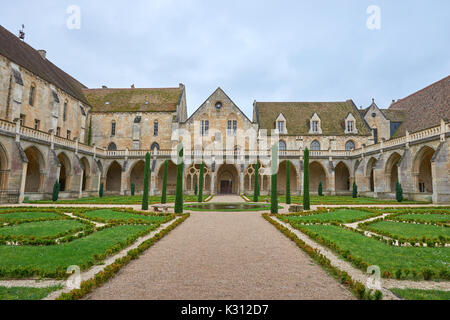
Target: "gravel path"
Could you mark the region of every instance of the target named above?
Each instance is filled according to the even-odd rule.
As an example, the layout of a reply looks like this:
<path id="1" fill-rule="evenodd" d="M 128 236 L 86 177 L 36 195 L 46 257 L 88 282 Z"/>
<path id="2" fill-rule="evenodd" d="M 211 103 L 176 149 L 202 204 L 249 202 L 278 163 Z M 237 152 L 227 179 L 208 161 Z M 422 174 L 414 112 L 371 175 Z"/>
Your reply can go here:
<path id="1" fill-rule="evenodd" d="M 240 299 L 354 299 L 353 295 L 328 274 L 292 242 L 263 219 L 260 213 L 203 213 L 192 213 L 190 218 L 140 257 L 121 270 L 117 276 L 85 298 L 98 300 L 119 299 L 181 300 Z M 214 201 L 236 200 L 222 198 Z"/>

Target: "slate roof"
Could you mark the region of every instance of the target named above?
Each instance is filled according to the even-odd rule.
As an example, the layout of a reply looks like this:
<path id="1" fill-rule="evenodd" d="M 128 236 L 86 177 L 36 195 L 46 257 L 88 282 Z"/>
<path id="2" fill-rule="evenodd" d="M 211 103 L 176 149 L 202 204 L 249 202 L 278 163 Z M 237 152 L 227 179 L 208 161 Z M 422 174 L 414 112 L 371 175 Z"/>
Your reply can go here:
<path id="1" fill-rule="evenodd" d="M 356 126 L 358 130 L 358 135 L 371 135 L 370 130 L 362 117 L 360 112 L 351 99 L 343 102 L 255 102 L 256 116 L 261 129 L 266 129 L 268 130 L 275 129 L 275 121 L 281 112 L 286 117 L 287 121 L 286 125 L 289 135 L 309 135 L 310 119 L 316 112 L 321 120 L 322 135 L 345 135 L 345 120 L 349 113 L 352 113 L 356 120 Z"/>
<path id="2" fill-rule="evenodd" d="M 81 83 L 59 68 L 47 59 L 43 59 L 39 52 L 0 25 L 0 54 L 7 58 L 16 64 L 27 70 L 46 81 L 75 98 L 84 103 L 89 104 L 83 94 L 82 89 L 86 87 Z"/>
<path id="3" fill-rule="evenodd" d="M 393 111 L 404 111 L 404 120 L 405 120 L 395 133 L 393 138 L 404 136 L 407 130 L 411 133 L 427 129 L 439 125 L 441 119 L 448 121 L 450 120 L 450 76 L 447 77 L 413 94 L 392 104 L 388 110 Z"/>
<path id="4" fill-rule="evenodd" d="M 91 112 L 176 112 L 183 93 L 183 87 L 182 86 L 175 88 L 148 88 L 144 89 L 138 88 L 114 89 L 104 88 L 106 89 L 84 89 L 83 91 L 92 108 Z"/>

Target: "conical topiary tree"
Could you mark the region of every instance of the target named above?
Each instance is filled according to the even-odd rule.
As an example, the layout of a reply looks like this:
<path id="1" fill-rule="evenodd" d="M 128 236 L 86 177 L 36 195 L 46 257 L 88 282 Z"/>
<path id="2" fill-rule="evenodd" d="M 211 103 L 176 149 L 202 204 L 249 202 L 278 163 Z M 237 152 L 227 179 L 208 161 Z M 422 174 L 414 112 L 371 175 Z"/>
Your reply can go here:
<path id="1" fill-rule="evenodd" d="M 356 182 L 354 182 L 353 185 L 353 189 L 352 196 L 353 198 L 357 198 L 358 196 L 358 188 Z"/>
<path id="2" fill-rule="evenodd" d="M 58 180 L 56 180 L 54 185 L 53 188 L 52 201 L 55 202 L 58 200 L 59 196 L 60 188 L 60 184 Z"/>
<path id="3" fill-rule="evenodd" d="M 310 204 L 309 183 L 309 151 L 307 147 L 304 152 L 304 166 L 303 164 L 304 170 L 304 175 L 303 200 L 303 204 L 304 210 L 310 210 Z"/>
<path id="4" fill-rule="evenodd" d="M 194 190 L 194 195 L 197 196 L 198 196 L 198 185 L 199 184 L 195 183 Z"/>
<path id="5" fill-rule="evenodd" d="M 260 189 L 259 178 L 259 173 L 260 165 L 261 164 L 258 163 L 254 164 L 254 169 L 255 173 L 254 178 L 254 192 L 253 201 L 255 202 L 259 202 Z"/>
<path id="6" fill-rule="evenodd" d="M 131 186 L 131 196 L 135 196 L 135 193 L 136 187 L 134 183 L 132 183 Z"/>
<path id="7" fill-rule="evenodd" d="M 175 207 L 175 213 L 179 214 L 183 213 L 183 166 L 184 168 L 183 159 L 183 147 L 181 143 L 178 147 L 177 172 L 176 192 Z"/>
<path id="8" fill-rule="evenodd" d="M 164 163 L 163 183 L 162 190 L 161 202 L 162 204 L 166 204 L 167 202 L 167 188 L 168 170 L 168 161 L 167 159 Z"/>
<path id="9" fill-rule="evenodd" d="M 144 179 L 143 193 L 142 204 L 142 210 L 148 210 L 149 204 L 148 205 L 149 196 L 149 192 L 150 172 L 150 154 L 151 153 L 147 152 L 145 160 Z"/>
<path id="10" fill-rule="evenodd" d="M 318 194 L 319 196 L 323 196 L 323 187 L 322 182 L 320 182 L 318 188 Z"/>
<path id="11" fill-rule="evenodd" d="M 203 196 L 204 182 L 204 178 L 205 164 L 203 161 L 200 168 L 199 186 L 198 202 L 201 203 L 203 202 Z"/>
<path id="12" fill-rule="evenodd" d="M 278 193 L 277 189 L 278 181 L 278 145 L 275 144 L 272 148 L 272 164 L 271 169 L 272 173 L 271 178 L 271 213 L 273 214 L 277 214 L 278 212 Z"/>
<path id="13" fill-rule="evenodd" d="M 398 202 L 402 202 L 403 200 L 403 192 L 401 184 L 398 181 L 396 184 L 396 199 Z"/>
<path id="14" fill-rule="evenodd" d="M 104 194 L 104 184 L 103 181 L 100 185 L 99 192 L 99 197 L 102 198 Z"/>
<path id="15" fill-rule="evenodd" d="M 290 181 L 290 162 L 289 159 L 286 163 L 286 204 L 291 204 L 291 198 Z"/>

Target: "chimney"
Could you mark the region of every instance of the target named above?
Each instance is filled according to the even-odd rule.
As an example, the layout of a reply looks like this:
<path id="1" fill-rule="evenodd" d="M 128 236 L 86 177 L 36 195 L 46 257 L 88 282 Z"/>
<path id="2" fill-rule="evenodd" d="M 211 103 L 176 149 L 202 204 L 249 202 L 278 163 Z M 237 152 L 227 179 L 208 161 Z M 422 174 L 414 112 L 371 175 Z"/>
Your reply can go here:
<path id="1" fill-rule="evenodd" d="M 38 50 L 38 52 L 45 61 L 46 58 L 46 53 L 48 53 L 44 50 Z"/>
<path id="2" fill-rule="evenodd" d="M 135 85 L 133 83 L 131 86 L 132 89 L 135 89 Z"/>
<path id="3" fill-rule="evenodd" d="M 107 86 L 106 85 L 102 85 L 102 89 L 107 89 Z"/>

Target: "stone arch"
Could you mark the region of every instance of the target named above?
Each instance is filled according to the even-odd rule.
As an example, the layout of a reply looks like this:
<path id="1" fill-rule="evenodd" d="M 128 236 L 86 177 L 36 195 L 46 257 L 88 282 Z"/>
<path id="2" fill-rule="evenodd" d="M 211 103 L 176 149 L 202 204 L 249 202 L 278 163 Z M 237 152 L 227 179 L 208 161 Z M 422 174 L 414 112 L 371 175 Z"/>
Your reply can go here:
<path id="1" fill-rule="evenodd" d="M 60 172 L 59 176 L 60 190 L 61 192 L 68 191 L 70 188 L 71 176 L 71 164 L 70 160 L 67 155 L 63 152 L 61 152 L 58 156 L 58 160 L 60 164 Z"/>
<path id="2" fill-rule="evenodd" d="M 131 185 L 134 184 L 135 186 L 135 192 L 138 193 L 143 192 L 144 184 L 145 161 L 141 160 L 137 160 L 132 166 L 130 170 L 128 185 L 130 191 L 131 189 Z"/>
<path id="3" fill-rule="evenodd" d="M 175 194 L 176 188 L 177 178 L 176 180 L 177 174 L 177 167 L 173 161 L 169 160 L 168 161 L 168 167 L 167 188 L 167 194 Z M 164 171 L 164 162 L 162 162 L 159 168 L 157 178 L 157 183 L 158 189 L 162 192 L 163 187 Z"/>
<path id="4" fill-rule="evenodd" d="M 85 157 L 84 157 L 80 160 L 83 171 L 82 190 L 83 191 L 87 191 L 91 189 L 91 167 L 89 162 L 87 158 Z"/>
<path id="5" fill-rule="evenodd" d="M 278 175 L 278 184 L 277 188 L 279 193 L 285 194 L 286 192 L 286 171 L 287 161 L 284 161 L 279 164 Z M 298 187 L 297 178 L 297 170 L 291 160 L 290 163 L 290 190 L 291 194 L 298 192 L 297 185 Z"/>
<path id="6" fill-rule="evenodd" d="M 9 168 L 10 168 L 9 160 L 9 156 L 7 151 L 5 147 L 0 142 L 0 190 L 4 190 L 8 189 Z"/>
<path id="7" fill-rule="evenodd" d="M 186 172 L 186 177 L 185 182 L 186 180 L 185 190 L 188 191 L 195 192 L 195 185 L 199 186 L 199 182 L 201 165 L 199 164 L 194 164 L 188 168 Z M 211 178 L 212 174 L 211 169 L 207 166 L 205 164 L 204 179 L 204 191 L 212 189 L 211 188 Z"/>
<path id="8" fill-rule="evenodd" d="M 222 164 L 217 172 L 216 190 L 217 190 L 219 194 L 239 194 L 239 172 L 235 165 L 231 164 Z"/>
<path id="9" fill-rule="evenodd" d="M 351 186 L 350 185 L 350 171 L 346 164 L 344 162 L 340 161 L 335 168 L 335 190 L 338 191 L 349 191 Z"/>
<path id="10" fill-rule="evenodd" d="M 279 139 L 278 148 L 279 146 L 279 151 L 286 151 L 287 149 L 287 144 L 285 140 L 281 139 L 280 141 Z"/>
<path id="11" fill-rule="evenodd" d="M 97 160 L 96 163 L 97 164 L 98 172 L 101 178 L 105 176 L 105 174 L 103 170 L 104 170 L 102 162 L 99 160 Z"/>
<path id="12" fill-rule="evenodd" d="M 254 164 L 252 164 L 248 166 L 244 172 L 244 191 L 252 192 L 254 191 L 255 175 L 256 171 L 254 167 Z M 259 161 L 260 166 L 259 169 L 259 181 L 260 191 L 268 191 L 270 188 L 270 175 L 266 174 L 268 168 L 264 167 Z"/>
<path id="13" fill-rule="evenodd" d="M 321 145 L 319 141 L 317 140 L 315 140 L 311 142 L 310 149 L 312 151 L 320 151 L 321 149 Z"/>
<path id="14" fill-rule="evenodd" d="M 151 151 L 154 151 L 156 149 L 158 151 L 160 151 L 160 145 L 156 142 L 154 142 L 151 146 Z"/>
<path id="15" fill-rule="evenodd" d="M 121 188 L 121 184 L 122 168 L 120 164 L 116 161 L 115 161 L 110 164 L 110 165 L 107 171 L 106 178 L 106 191 L 111 192 L 120 192 Z"/>
<path id="16" fill-rule="evenodd" d="M 316 193 L 318 190 L 319 183 L 322 182 L 323 190 L 327 190 L 328 186 L 327 179 L 327 175 L 325 167 L 321 163 L 317 161 L 314 161 L 310 163 L 309 181 L 309 186 L 311 194 L 312 193 Z"/>
<path id="17" fill-rule="evenodd" d="M 433 193 L 433 182 L 431 162 L 435 152 L 434 148 L 427 146 L 423 146 L 417 153 L 414 159 L 413 164 L 413 168 L 412 172 L 415 179 L 415 187 L 416 191 L 424 193 Z"/>
<path id="18" fill-rule="evenodd" d="M 108 146 L 108 148 L 107 146 L 108 151 L 117 151 L 117 145 L 113 142 L 111 142 Z"/>
<path id="19" fill-rule="evenodd" d="M 45 163 L 44 158 L 40 150 L 33 145 L 25 150 L 25 153 L 28 160 L 26 179 L 25 186 L 25 192 L 28 193 L 39 192 L 42 188 L 44 182 L 45 176 L 43 173 L 45 170 Z"/>
<path id="20" fill-rule="evenodd" d="M 390 192 L 395 192 L 396 185 L 399 180 L 398 175 L 398 166 L 400 159 L 401 161 L 401 156 L 398 152 L 393 152 L 390 156 L 386 162 L 385 171 L 386 182 L 386 186 L 388 186 Z"/>
<path id="21" fill-rule="evenodd" d="M 376 165 L 377 159 L 376 159 L 373 157 L 369 159 L 368 163 L 367 161 L 366 172 L 366 176 L 368 179 L 368 189 L 372 192 L 376 191 L 375 190 L 375 183 L 374 172 Z"/>

